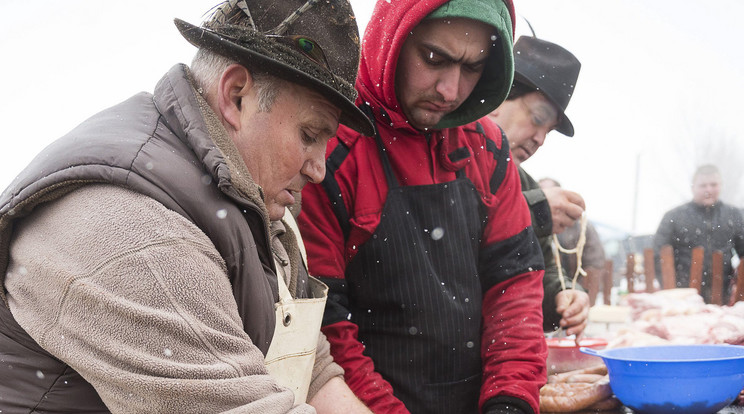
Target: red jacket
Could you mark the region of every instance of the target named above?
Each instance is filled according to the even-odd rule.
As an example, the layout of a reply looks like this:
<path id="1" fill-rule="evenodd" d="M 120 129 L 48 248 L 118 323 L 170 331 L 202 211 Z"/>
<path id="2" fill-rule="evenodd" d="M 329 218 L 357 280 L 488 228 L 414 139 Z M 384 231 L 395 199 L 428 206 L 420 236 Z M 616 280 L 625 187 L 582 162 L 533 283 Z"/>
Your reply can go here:
<path id="1" fill-rule="evenodd" d="M 455 181 L 455 171 L 462 168 L 477 189 L 488 212 L 488 220 L 481 241 L 479 270 L 481 278 L 487 281 L 483 296 L 481 349 L 483 366 L 480 406 L 488 402 L 515 399 L 523 400 L 534 412 L 538 412 L 540 388 L 546 381 L 545 359 L 547 352 L 542 329 L 543 267 L 541 251 L 532 231 L 529 210 L 522 194 L 517 169 L 509 160 L 508 143 L 494 124 L 473 122 L 463 126 L 424 133 L 411 127 L 399 108 L 393 87 L 398 53 L 407 35 L 423 17 L 446 1 L 397 0 L 393 2 L 378 1 L 366 32 L 357 87 L 359 94 L 358 105 L 369 103 L 395 173 L 402 185 L 423 185 Z M 310 274 L 324 278 L 331 286 L 323 330 L 331 343 L 334 358 L 345 370 L 347 384 L 374 412 L 407 412 L 402 403 L 394 397 L 392 387 L 374 370 L 374 362 L 364 355 L 364 347 L 357 339 L 358 327 L 348 320 L 344 304 L 348 299 L 332 293 L 335 285 L 343 282 L 346 267 L 358 250 L 375 231 L 387 194 L 387 184 L 374 139 L 341 126 L 336 137 L 328 143 L 326 181 L 321 185 L 307 185 L 302 194 L 302 212 L 298 220 L 308 253 Z M 344 207 L 334 206 L 327 194 L 340 194 Z M 456 111 L 473 111 L 464 104 Z"/>

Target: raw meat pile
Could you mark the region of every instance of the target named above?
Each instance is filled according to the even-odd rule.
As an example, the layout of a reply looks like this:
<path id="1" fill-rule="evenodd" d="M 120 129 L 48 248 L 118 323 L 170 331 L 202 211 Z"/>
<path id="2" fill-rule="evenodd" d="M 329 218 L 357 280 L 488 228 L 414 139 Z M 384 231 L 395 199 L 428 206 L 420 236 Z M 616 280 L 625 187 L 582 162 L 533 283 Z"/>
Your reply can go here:
<path id="1" fill-rule="evenodd" d="M 725 344 L 744 345 L 744 302 L 738 302 L 731 306 L 706 305 L 695 289 L 672 289 L 658 291 L 654 293 L 635 293 L 625 296 L 620 304 L 630 307 L 631 321 L 610 335 L 606 349 L 633 346 L 644 346 L 674 344 Z M 589 382 L 583 379 L 591 369 L 574 371 L 550 376 L 548 382 L 541 390 L 540 403 L 541 411 L 553 413 L 570 412 L 587 409 L 594 412 L 616 408 L 620 404 L 613 396 L 604 371 L 600 372 L 590 372 L 600 378 Z M 744 404 L 744 390 L 735 403 L 739 405 Z"/>
<path id="2" fill-rule="evenodd" d="M 744 345 L 744 302 L 737 302 L 732 306 L 706 305 L 695 289 L 673 289 L 647 293 L 635 293 L 627 295 L 623 303 L 631 308 L 632 323 L 619 329 L 609 341 L 607 348 L 671 344 L 725 344 Z"/>

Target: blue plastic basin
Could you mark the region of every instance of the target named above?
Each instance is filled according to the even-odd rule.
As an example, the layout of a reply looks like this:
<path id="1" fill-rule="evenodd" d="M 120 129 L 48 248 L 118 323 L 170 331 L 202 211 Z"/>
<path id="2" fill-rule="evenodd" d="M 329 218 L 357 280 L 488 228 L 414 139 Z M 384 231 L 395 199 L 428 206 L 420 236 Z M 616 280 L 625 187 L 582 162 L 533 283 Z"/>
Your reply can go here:
<path id="1" fill-rule="evenodd" d="M 667 346 L 632 347 L 601 350 L 582 347 L 580 352 L 601 357 L 607 367 L 610 381 L 610 385 L 616 397 L 625 405 L 640 413 L 659 414 L 673 413 L 698 414 L 714 413 L 732 403 L 744 387 L 744 346 L 724 345 L 671 345 Z"/>

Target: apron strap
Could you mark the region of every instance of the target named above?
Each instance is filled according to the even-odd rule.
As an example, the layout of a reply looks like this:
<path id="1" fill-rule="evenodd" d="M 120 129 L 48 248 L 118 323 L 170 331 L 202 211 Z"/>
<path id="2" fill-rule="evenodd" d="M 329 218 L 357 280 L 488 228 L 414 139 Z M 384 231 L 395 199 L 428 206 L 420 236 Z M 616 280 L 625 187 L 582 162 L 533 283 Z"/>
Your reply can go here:
<path id="1" fill-rule="evenodd" d="M 510 153 L 509 142 L 503 130 L 499 127 L 498 129 L 501 133 L 501 148 L 498 148 L 494 140 L 488 138 L 483 127 L 480 122 L 476 122 L 476 131 L 484 137 L 486 144 L 486 150 L 493 154 L 493 158 L 497 161 L 496 167 L 489 181 L 490 193 L 495 194 L 499 188 L 505 177 L 507 170 Z"/>
<path id="2" fill-rule="evenodd" d="M 383 168 L 388 186 L 391 189 L 400 187 L 399 182 L 393 171 L 381 138 L 378 129 L 375 127 L 375 139 L 383 166 Z M 366 104 L 361 107 L 362 110 L 372 122 L 374 124 L 375 122 L 373 110 L 369 104 Z"/>
<path id="3" fill-rule="evenodd" d="M 287 230 L 293 234 L 299 249 L 302 263 L 300 265 L 306 266 L 307 260 L 307 254 L 304 245 L 300 236 L 300 232 L 295 219 L 288 208 L 285 207 L 285 213 L 282 220 Z M 294 300 L 281 273 L 283 273 L 278 271 L 277 274 L 277 281 L 279 293 L 279 301 L 283 303 L 287 303 Z M 281 263 L 276 263 L 277 269 L 281 267 Z"/>
<path id="4" fill-rule="evenodd" d="M 302 264 L 307 266 L 307 255 L 305 247 L 301 237 L 301 234 L 299 229 L 295 218 L 289 209 L 285 207 L 285 213 L 283 217 L 283 220 L 285 224 L 293 233 L 301 254 Z"/>
<path id="5" fill-rule="evenodd" d="M 350 221 L 349 214 L 344 203 L 344 200 L 341 195 L 341 190 L 339 185 L 335 178 L 335 173 L 338 169 L 344 160 L 349 154 L 349 149 L 342 140 L 338 140 L 338 144 L 326 160 L 326 174 L 321 184 L 327 195 L 334 213 L 341 228 L 345 240 L 348 240 L 351 227 L 349 221 Z"/>
<path id="6" fill-rule="evenodd" d="M 293 298 L 288 288 L 284 279 L 281 275 L 277 275 L 277 281 L 279 293 L 279 300 L 281 303 L 285 303 L 292 302 Z"/>

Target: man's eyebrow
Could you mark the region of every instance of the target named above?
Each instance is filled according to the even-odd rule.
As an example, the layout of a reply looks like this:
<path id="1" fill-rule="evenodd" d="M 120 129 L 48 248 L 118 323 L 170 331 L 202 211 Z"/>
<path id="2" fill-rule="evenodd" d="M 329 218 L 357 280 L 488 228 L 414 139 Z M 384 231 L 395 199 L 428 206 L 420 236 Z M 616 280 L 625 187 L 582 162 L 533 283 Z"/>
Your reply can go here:
<path id="1" fill-rule="evenodd" d="M 448 52 L 440 47 L 436 45 L 431 43 L 424 42 L 421 44 L 431 52 L 435 53 L 443 57 L 447 60 L 453 63 L 463 63 L 469 65 L 476 65 L 481 64 L 486 62 L 489 56 L 487 55 L 481 59 L 471 62 L 463 62 L 463 58 L 457 58 L 453 56 Z"/>

